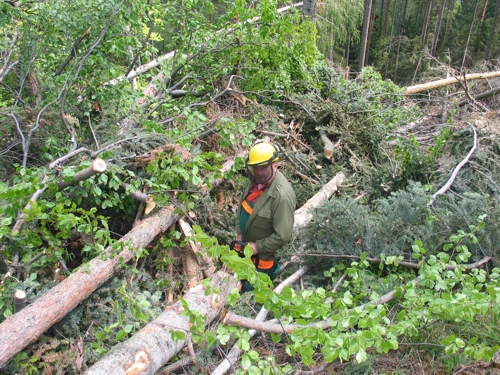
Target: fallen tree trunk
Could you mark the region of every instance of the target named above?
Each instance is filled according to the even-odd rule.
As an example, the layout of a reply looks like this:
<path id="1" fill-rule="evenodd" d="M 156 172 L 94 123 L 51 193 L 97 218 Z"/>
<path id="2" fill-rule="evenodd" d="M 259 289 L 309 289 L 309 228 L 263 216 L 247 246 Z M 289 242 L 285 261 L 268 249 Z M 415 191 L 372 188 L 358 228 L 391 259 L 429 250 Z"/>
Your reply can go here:
<path id="1" fill-rule="evenodd" d="M 453 77 L 435 81 L 408 87 L 404 93 L 405 95 L 409 95 L 419 93 L 426 91 L 431 90 L 453 84 L 459 83 L 465 79 L 466 81 L 478 79 L 482 79 L 498 77 L 500 76 L 500 71 L 494 71 L 496 72 L 482 73 L 466 74 L 465 77 Z"/>
<path id="2" fill-rule="evenodd" d="M 200 264 L 203 274 L 207 278 L 212 276 L 216 270 L 215 266 L 212 259 L 206 253 L 202 252 L 200 253 L 201 244 L 189 240 L 186 249 L 189 247 L 191 253 L 193 254 L 195 263 Z M 190 225 L 183 218 L 179 219 L 179 224 L 181 231 L 186 238 L 192 236 L 192 229 Z M 201 255 L 201 260 L 196 257 Z M 186 257 L 190 256 L 186 254 Z"/>
<path id="3" fill-rule="evenodd" d="M 86 375 L 126 375 L 139 374 L 144 375 L 153 374 L 183 348 L 188 339 L 191 325 L 189 316 L 181 316 L 183 309 L 181 302 L 177 302 L 169 307 L 152 322 L 147 325 L 128 340 L 113 347 L 109 353 L 87 370 Z M 225 302 L 225 298 L 236 285 L 236 281 L 231 275 L 219 270 L 212 278 L 211 287 L 220 289 L 220 294 L 205 295 L 205 289 L 201 284 L 189 291 L 183 298 L 189 303 L 190 309 L 199 311 L 205 318 L 205 324 L 209 323 L 218 316 Z M 173 331 L 182 331 L 186 334 L 184 339 L 176 340 L 172 339 Z"/>
<path id="4" fill-rule="evenodd" d="M 137 248 L 145 247 L 158 235 L 162 233 L 178 219 L 173 208 L 166 207 L 144 220 L 118 241 L 124 244 L 123 250 L 118 254 L 111 257 L 113 250 L 111 246 L 106 249 L 107 259 L 103 260 L 99 257 L 94 259 L 39 298 L 19 312 L 11 316 L 0 324 L 0 342 L 3 348 L 0 352 L 0 368 L 4 366 L 20 351 L 33 342 L 49 328 L 60 320 L 112 276 L 118 268 L 119 264 L 128 262 L 134 255 Z"/>
<path id="5" fill-rule="evenodd" d="M 305 203 L 302 207 L 295 211 L 295 218 L 294 227 L 298 228 L 306 226 L 312 219 L 313 215 L 310 212 L 311 209 L 320 206 L 323 202 L 327 200 L 332 196 L 334 192 L 338 190 L 338 186 L 342 184 L 346 177 L 343 172 L 338 172 L 335 177 L 326 184 L 321 190 Z"/>

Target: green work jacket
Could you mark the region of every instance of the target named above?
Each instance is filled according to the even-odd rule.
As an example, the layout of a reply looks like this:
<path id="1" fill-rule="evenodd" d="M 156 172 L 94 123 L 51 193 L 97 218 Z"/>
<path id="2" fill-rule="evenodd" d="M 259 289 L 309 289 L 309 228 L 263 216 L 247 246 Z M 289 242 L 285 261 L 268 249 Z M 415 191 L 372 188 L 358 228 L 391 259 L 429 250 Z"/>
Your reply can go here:
<path id="1" fill-rule="evenodd" d="M 238 234 L 242 234 L 242 240 L 245 242 L 255 242 L 261 260 L 274 260 L 277 250 L 285 244 L 291 239 L 294 225 L 294 214 L 296 202 L 296 195 L 291 185 L 280 171 L 277 171 L 274 179 L 271 184 L 258 199 L 253 208 L 253 211 L 249 218 L 245 229 L 242 233 L 239 224 L 236 229 Z M 252 185 L 250 183 L 245 189 L 240 199 L 238 207 L 237 216 L 239 218 L 242 210 L 241 206 L 242 202 L 247 196 Z"/>

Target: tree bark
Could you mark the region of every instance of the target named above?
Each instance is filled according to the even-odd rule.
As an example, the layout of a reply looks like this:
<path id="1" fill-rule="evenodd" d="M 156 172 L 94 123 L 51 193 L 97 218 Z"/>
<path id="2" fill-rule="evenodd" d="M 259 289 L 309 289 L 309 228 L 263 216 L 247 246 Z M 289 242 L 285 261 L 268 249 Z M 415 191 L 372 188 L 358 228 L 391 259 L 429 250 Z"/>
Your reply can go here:
<path id="1" fill-rule="evenodd" d="M 201 244 L 193 242 L 194 241 L 189 240 L 188 243 L 190 250 L 194 257 L 196 264 L 201 263 L 202 272 L 207 279 L 212 276 L 216 270 L 216 268 L 212 260 L 208 255 L 204 253 L 200 253 Z M 179 224 L 181 231 L 185 237 L 190 237 L 192 234 L 192 229 L 190 225 L 186 221 L 181 218 L 179 220 Z M 198 259 L 197 255 L 201 255 L 201 261 L 198 263 Z"/>
<path id="2" fill-rule="evenodd" d="M 409 95 L 435 89 L 449 85 L 459 83 L 461 82 L 461 79 L 456 77 L 448 78 L 427 83 L 407 87 L 406 91 L 404 93 L 405 95 Z M 494 71 L 496 72 L 482 73 L 474 73 L 465 75 L 465 80 L 485 79 L 489 78 L 500 77 L 500 71 Z"/>
<path id="3" fill-rule="evenodd" d="M 316 194 L 311 198 L 301 207 L 295 211 L 295 220 L 294 227 L 297 228 L 304 227 L 311 221 L 313 217 L 312 213 L 309 212 L 312 208 L 317 207 L 330 198 L 333 194 L 343 182 L 346 178 L 344 172 L 340 172 L 331 180 Z"/>
<path id="4" fill-rule="evenodd" d="M 445 185 L 438 190 L 431 198 L 427 206 L 432 206 L 435 201 L 437 197 L 445 193 L 451 186 L 456 178 L 460 170 L 470 159 L 472 155 L 477 147 L 477 133 L 474 127 L 471 125 L 473 131 L 474 137 L 473 146 L 469 152 L 466 156 L 455 168 L 450 178 Z"/>
<path id="5" fill-rule="evenodd" d="M 3 348 L 0 352 L 0 368 L 4 366 L 20 351 L 33 342 L 54 324 L 61 319 L 107 280 L 113 276 L 120 264 L 128 261 L 135 255 L 135 249 L 143 247 L 150 243 L 155 237 L 164 231 L 178 219 L 172 207 L 165 207 L 145 220 L 118 241 L 125 245 L 120 253 L 113 256 L 113 250 L 111 246 L 106 249 L 107 259 L 103 260 L 102 257 L 95 258 L 53 288 L 21 311 L 7 318 L 0 326 L 0 340 Z"/>
<path id="6" fill-rule="evenodd" d="M 137 374 L 145 375 L 154 374 L 162 365 L 166 363 L 186 345 L 191 325 L 189 316 L 181 315 L 184 309 L 179 301 L 169 307 L 152 322 L 143 328 L 128 340 L 113 347 L 110 352 L 86 371 L 86 375 L 128 375 Z M 211 281 L 212 288 L 220 288 L 220 294 L 205 295 L 205 289 L 201 284 L 191 290 L 183 297 L 189 304 L 189 309 L 199 311 L 205 318 L 205 326 L 218 316 L 225 302 L 226 297 L 232 289 L 236 287 L 237 281 L 229 274 L 219 271 L 214 276 Z M 187 334 L 185 339 L 175 341 L 170 334 L 174 331 L 181 331 Z"/>

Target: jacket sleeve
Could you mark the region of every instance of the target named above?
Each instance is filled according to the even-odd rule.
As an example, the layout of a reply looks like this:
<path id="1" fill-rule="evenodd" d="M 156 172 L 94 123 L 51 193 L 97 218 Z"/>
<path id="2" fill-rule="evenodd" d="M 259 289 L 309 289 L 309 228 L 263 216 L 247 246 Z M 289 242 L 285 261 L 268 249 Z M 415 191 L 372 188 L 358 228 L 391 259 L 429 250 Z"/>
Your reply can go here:
<path id="1" fill-rule="evenodd" d="M 273 209 L 273 224 L 274 233 L 271 235 L 261 240 L 256 240 L 257 249 L 261 257 L 266 260 L 275 257 L 277 250 L 287 243 L 292 237 L 294 222 L 294 215 L 296 200 L 294 193 L 290 195 L 281 196 L 277 203 Z"/>

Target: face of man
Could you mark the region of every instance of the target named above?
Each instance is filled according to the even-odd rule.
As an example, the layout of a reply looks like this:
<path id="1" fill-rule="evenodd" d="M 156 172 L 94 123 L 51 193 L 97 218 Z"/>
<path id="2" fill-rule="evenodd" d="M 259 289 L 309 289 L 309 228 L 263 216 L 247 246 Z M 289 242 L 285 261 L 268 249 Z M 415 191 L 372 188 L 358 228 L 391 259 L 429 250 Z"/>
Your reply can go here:
<path id="1" fill-rule="evenodd" d="M 274 175 L 277 168 L 277 163 L 269 163 L 264 165 L 250 166 L 248 167 L 250 171 L 253 176 L 254 184 L 261 184 L 266 183 L 270 181 Z"/>

